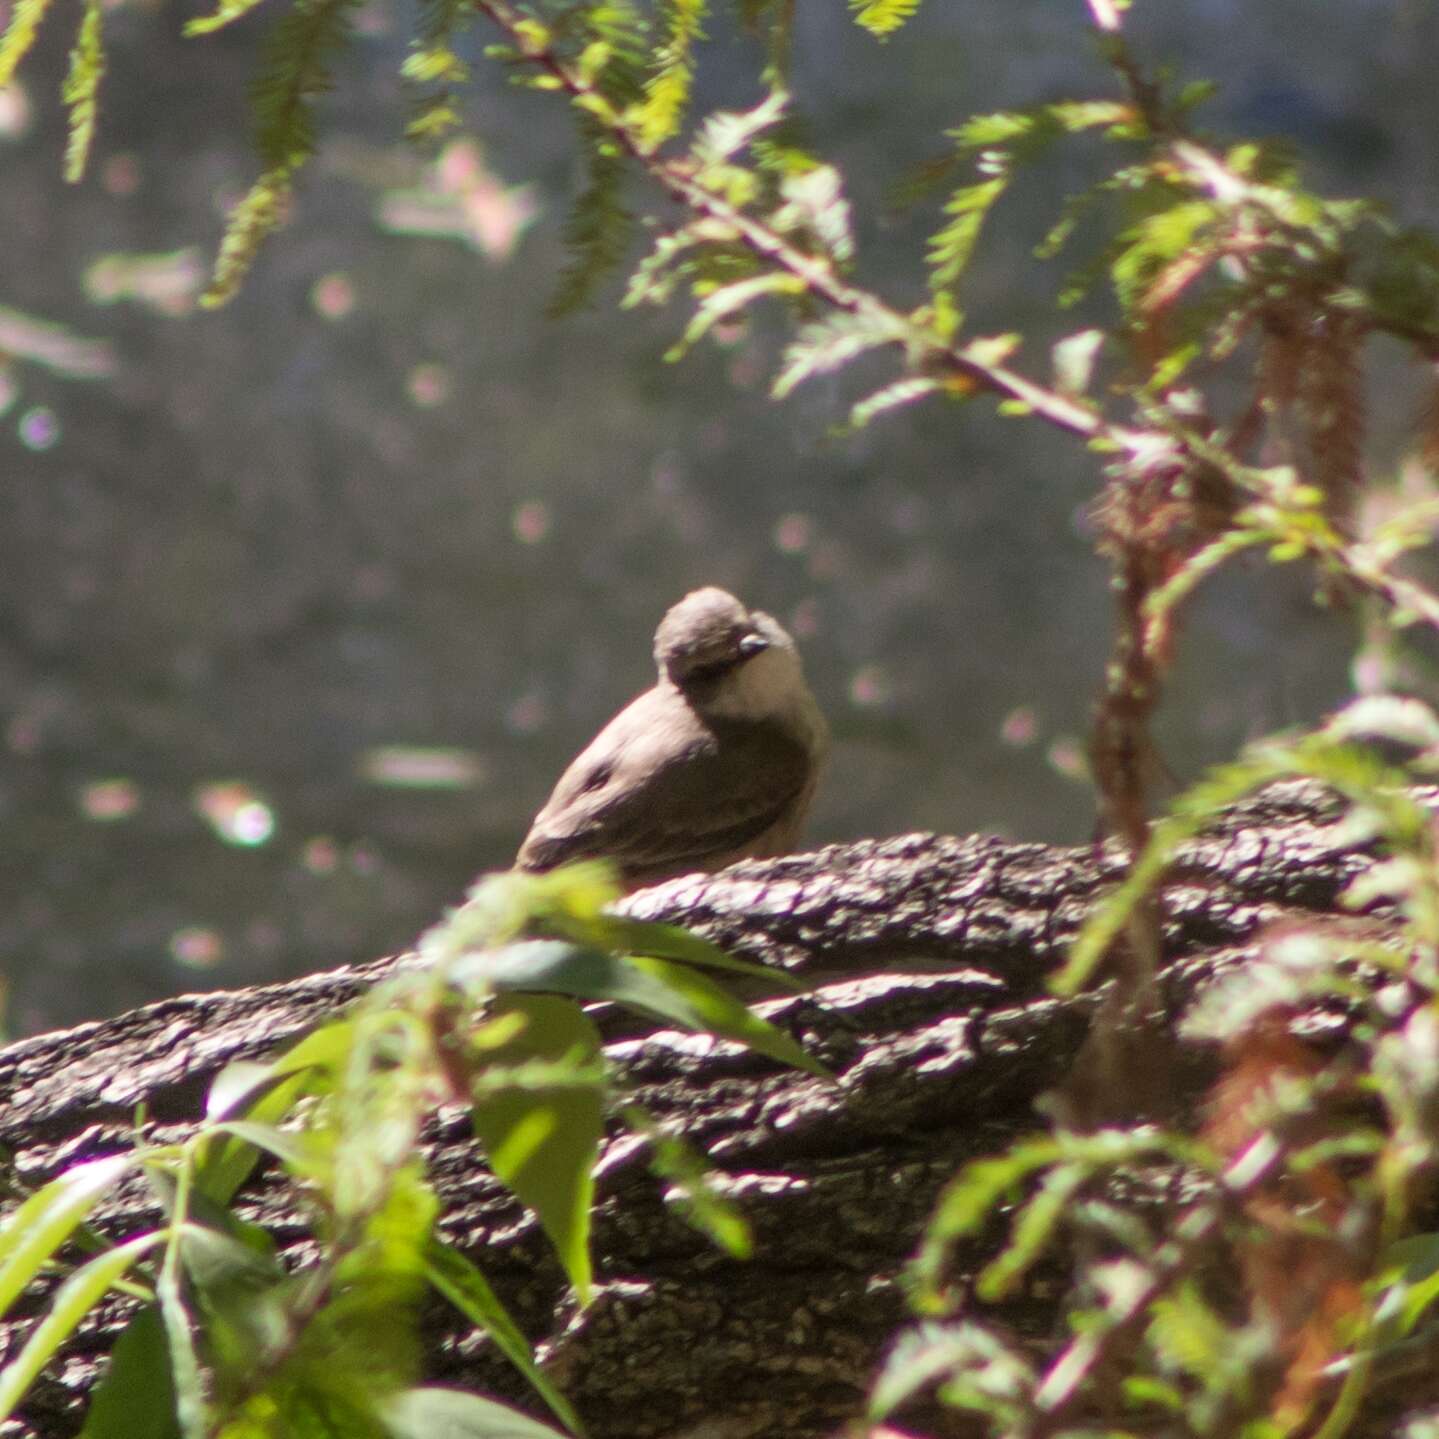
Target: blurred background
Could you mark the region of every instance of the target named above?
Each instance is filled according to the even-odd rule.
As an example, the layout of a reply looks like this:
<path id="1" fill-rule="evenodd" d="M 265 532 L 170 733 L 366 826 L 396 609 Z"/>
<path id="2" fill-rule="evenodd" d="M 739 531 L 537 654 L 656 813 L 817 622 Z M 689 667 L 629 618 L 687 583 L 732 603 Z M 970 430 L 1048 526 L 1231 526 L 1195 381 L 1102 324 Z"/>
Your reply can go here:
<path id="1" fill-rule="evenodd" d="M 409 942 L 484 869 L 504 866 L 565 762 L 651 675 L 651 632 L 669 602 L 701 583 L 725 584 L 793 628 L 837 740 L 810 832 L 814 842 L 925 829 L 1080 843 L 1094 830 L 1082 748 L 1110 629 L 1106 582 L 1085 518 L 1099 468 L 1081 447 L 977 403 L 908 410 L 848 441 L 830 438 L 864 376 L 811 383 L 783 405 L 766 398 L 780 336 L 755 327 L 666 366 L 682 314 L 618 312 L 616 281 L 580 316 L 549 321 L 544 310 L 564 258 L 560 227 L 579 178 L 567 109 L 480 66 L 463 137 L 429 154 L 398 142 L 407 103 L 397 77 L 412 16 L 392 0 L 367 0 L 289 227 L 271 241 L 237 301 L 216 314 L 195 307 L 227 208 L 251 182 L 246 90 L 272 6 L 207 40 L 178 38 L 187 10 L 122 0 L 105 17 L 110 60 L 89 178 L 65 187 L 59 84 L 76 17 L 56 11 L 38 53 L 0 103 L 0 384 L 0 949 L 10 1034 L 55 1027 L 186 989 L 247 984 L 371 958 Z M 799 0 L 794 93 L 814 146 L 844 170 L 860 228 L 859 278 L 898 303 L 918 303 L 934 206 L 897 214 L 884 199 L 896 177 L 944 151 L 942 132 L 973 112 L 1113 93 L 1075 2 L 932 3 L 884 46 L 855 28 L 839 0 Z M 1411 223 L 1439 216 L 1437 15 L 1421 0 L 1147 2 L 1128 25 L 1141 52 L 1222 86 L 1202 116 L 1219 134 L 1287 136 L 1316 188 L 1378 196 Z M 1254 735 L 1319 716 L 1348 691 L 1356 618 L 1314 610 L 1302 584 L 1257 570 L 1210 589 L 1194 609 L 1160 729 L 1170 770 L 1183 782 Z M 964 291 L 975 330 L 1033 333 L 1020 364 L 1046 374 L 1045 343 L 1086 318 L 1053 315 L 1051 297 L 1074 257 L 1042 266 L 1028 251 L 1087 173 L 1064 155 L 1019 185 L 997 212 Z M 701 109 L 758 100 L 756 47 L 717 23 L 702 53 Z M 1378 377 L 1369 450 L 1376 478 L 1396 477 L 1421 398 L 1400 379 Z"/>

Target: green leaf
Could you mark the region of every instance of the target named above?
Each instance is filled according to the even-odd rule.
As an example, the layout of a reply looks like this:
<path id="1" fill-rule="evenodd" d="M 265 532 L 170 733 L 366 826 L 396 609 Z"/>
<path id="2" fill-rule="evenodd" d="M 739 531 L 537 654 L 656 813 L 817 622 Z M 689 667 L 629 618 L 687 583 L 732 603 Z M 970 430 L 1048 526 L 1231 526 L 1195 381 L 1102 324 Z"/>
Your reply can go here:
<path id="1" fill-rule="evenodd" d="M 1035 1262 L 1070 1208 L 1076 1194 L 1089 1177 L 1089 1170 L 1080 1164 L 1053 1168 L 1046 1176 L 1037 1194 L 1024 1206 L 1011 1230 L 1009 1242 L 1004 1251 L 985 1267 L 976 1283 L 976 1293 L 988 1303 L 1008 1296 L 1015 1284 Z"/>
<path id="2" fill-rule="evenodd" d="M 1000 1202 L 1037 1171 L 1055 1166 L 1074 1166 L 1082 1178 L 1154 1154 L 1172 1156 L 1184 1148 L 1170 1136 L 1147 1127 L 1132 1129 L 1107 1129 L 1084 1134 L 1064 1133 L 1021 1140 L 1000 1156 L 976 1160 L 965 1166 L 942 1194 L 912 1267 L 913 1276 L 924 1290 L 924 1301 L 933 1304 L 949 1247 L 955 1240 L 977 1233 Z M 994 1262 L 1002 1266 L 1030 1263 L 1033 1243 L 1047 1236 L 1056 1217 L 1049 1201 L 1043 1201 L 1026 1231 L 1016 1235 L 1012 1258 L 1004 1256 Z M 1072 1179 L 1058 1187 L 1072 1190 Z M 996 1280 L 1005 1278 L 1005 1267 L 1001 1267 Z"/>
<path id="3" fill-rule="evenodd" d="M 920 1393 L 939 1383 L 942 1402 L 948 1407 L 983 1413 L 993 1430 L 1004 1432 L 1020 1430 L 1038 1378 L 1023 1356 L 1010 1348 L 1000 1337 L 974 1322 L 949 1325 L 924 1323 L 900 1335 L 871 1391 L 868 1412 L 873 1420 L 882 1420 Z"/>
<path id="4" fill-rule="evenodd" d="M 547 308 L 552 317 L 572 313 L 589 302 L 600 282 L 619 265 L 626 252 L 633 228 L 633 217 L 623 203 L 624 164 L 600 124 L 586 116 L 580 126 L 588 177 L 587 185 L 577 199 L 565 224 L 564 237 L 570 258 Z"/>
<path id="5" fill-rule="evenodd" d="M 918 11 L 920 0 L 849 0 L 849 7 L 857 24 L 882 40 L 901 27 Z"/>
<path id="6" fill-rule="evenodd" d="M 751 1013 L 730 994 L 691 968 L 663 960 L 636 956 L 621 957 L 557 941 L 534 941 L 471 957 L 470 963 L 496 992 L 553 991 L 583 999 L 606 1000 L 632 1007 L 698 1032 L 709 1032 L 736 1040 L 757 1051 L 824 1077 L 828 1073 L 785 1035 Z M 464 968 L 455 977 L 464 978 Z"/>
<path id="7" fill-rule="evenodd" d="M 210 284 L 200 297 L 200 304 L 207 308 L 216 308 L 226 303 L 236 294 L 266 237 L 283 222 L 291 195 L 290 171 L 288 166 L 262 173 L 246 195 L 231 209 Z"/>
<path id="8" fill-rule="evenodd" d="M 473 1124 L 495 1174 L 536 1214 L 583 1302 L 588 1297 L 591 1275 L 588 1247 L 590 1207 L 593 1195 L 593 1168 L 602 1131 L 602 1088 L 598 1085 L 516 1086 L 486 1093 L 473 1106 Z M 518 1013 L 526 1020 L 525 1029 L 486 1054 L 487 1067 L 498 1071 L 536 1059 L 572 1064 L 578 1071 L 594 1064 L 602 1053 L 599 1035 L 591 1021 L 571 1001 L 546 995 L 516 994 L 497 999 L 492 1009 L 496 1018 Z"/>
<path id="9" fill-rule="evenodd" d="M 246 1375 L 275 1355 L 282 1353 L 294 1337 L 294 1321 L 286 1302 L 289 1282 L 273 1250 L 250 1242 L 242 1227 L 236 1234 L 192 1222 L 184 1227 L 180 1242 L 180 1257 L 202 1313 L 207 1355 L 212 1368 L 222 1373 Z M 222 1217 L 238 1224 L 225 1210 Z"/>
<path id="10" fill-rule="evenodd" d="M 634 118 L 642 146 L 649 152 L 679 132 L 690 99 L 694 70 L 693 49 L 703 38 L 703 24 L 707 9 L 707 0 L 664 0 L 658 10 L 666 38 L 655 48 L 652 72 L 646 81 L 644 102 L 637 108 Z"/>
<path id="11" fill-rule="evenodd" d="M 98 110 L 98 90 L 105 69 L 102 39 L 102 0 L 86 0 L 85 11 L 70 58 L 69 69 L 62 87 L 62 98 L 69 111 L 69 130 L 64 165 L 64 179 L 70 183 L 77 183 L 83 176 L 92 142 Z"/>
<path id="12" fill-rule="evenodd" d="M 166 1337 L 178 1426 L 184 1439 L 210 1439 L 205 1388 L 190 1315 L 182 1288 L 180 1255 L 184 1228 L 173 1224 L 167 1235 L 166 1251 L 156 1286 L 156 1294 Z M 181 1169 L 178 1178 L 174 1211 L 183 1215 L 187 1197 L 189 1172 Z"/>
<path id="13" fill-rule="evenodd" d="M 0 39 L 0 90 L 9 85 L 19 64 L 34 44 L 40 23 L 49 7 L 50 0 L 15 0 L 4 34 Z"/>
<path id="14" fill-rule="evenodd" d="M 44 1318 L 30 1333 L 21 1351 L 0 1373 L 0 1421 L 9 1419 L 36 1376 L 104 1294 L 137 1260 L 164 1241 L 165 1231 L 152 1231 L 106 1252 L 77 1270 L 60 1286 Z"/>
<path id="15" fill-rule="evenodd" d="M 583 1428 L 573 1407 L 536 1362 L 530 1345 L 483 1274 L 465 1255 L 437 1238 L 432 1238 L 426 1253 L 426 1276 L 435 1289 L 472 1322 L 486 1332 L 505 1356 L 520 1372 L 572 1434 L 583 1435 Z"/>
<path id="16" fill-rule="evenodd" d="M 53 1257 L 86 1215 L 123 1177 L 136 1167 L 136 1159 L 129 1155 L 118 1155 L 77 1165 L 30 1196 L 6 1221 L 0 1232 L 0 1315 L 5 1312 L 45 1264 Z"/>
<path id="17" fill-rule="evenodd" d="M 955 192 L 943 208 L 950 221 L 930 239 L 928 255 L 932 290 L 950 291 L 966 269 L 988 211 L 1004 192 L 1008 183 L 1007 175 L 966 186 Z"/>
<path id="18" fill-rule="evenodd" d="M 383 1419 L 393 1439 L 514 1439 L 565 1439 L 561 1432 L 510 1407 L 468 1392 L 437 1387 L 412 1388 L 386 1401 L 382 1407 Z"/>
<path id="19" fill-rule="evenodd" d="M 750 1229 L 737 1207 L 715 1190 L 709 1171 L 701 1158 L 679 1139 L 665 1132 L 637 1107 L 631 1107 L 625 1114 L 626 1122 L 651 1143 L 651 1170 L 675 1186 L 674 1192 L 665 1194 L 666 1203 L 672 1200 L 688 1223 L 734 1258 L 747 1260 L 754 1251 Z"/>
<path id="20" fill-rule="evenodd" d="M 862 429 L 879 416 L 941 391 L 942 387 L 937 381 L 923 377 L 906 377 L 889 384 L 852 406 L 848 419 L 848 427 L 852 430 Z"/>
<path id="21" fill-rule="evenodd" d="M 208 34 L 225 26 L 242 17 L 258 6 L 263 0 L 224 0 L 211 15 L 192 18 L 184 25 L 182 33 L 188 38 Z"/>
<path id="22" fill-rule="evenodd" d="M 690 967 L 662 959 L 634 956 L 627 958 L 627 965 L 658 985 L 650 991 L 651 999 L 634 1001 L 688 1028 L 735 1040 L 754 1051 L 828 1080 L 830 1073 L 790 1037 L 749 1010 L 723 988 Z"/>
<path id="23" fill-rule="evenodd" d="M 676 362 L 717 323 L 743 309 L 759 298 L 769 295 L 794 295 L 804 292 L 805 282 L 799 278 L 780 272 L 772 272 L 740 280 L 714 290 L 703 299 L 680 340 L 665 353 L 666 362 Z"/>
<path id="24" fill-rule="evenodd" d="M 1234 1342 L 1229 1327 L 1204 1300 L 1191 1281 L 1175 1287 L 1169 1294 L 1157 1298 L 1150 1306 L 1151 1321 L 1148 1336 L 1164 1364 L 1177 1368 L 1201 1380 L 1210 1379 Z"/>
<path id="25" fill-rule="evenodd" d="M 776 967 L 734 957 L 691 932 L 675 925 L 632 919 L 603 912 L 586 923 L 565 927 L 568 937 L 620 952 L 675 960 L 759 980 L 768 986 L 803 993 L 810 986 Z"/>
<path id="26" fill-rule="evenodd" d="M 216 1078 L 207 1097 L 206 1114 L 213 1121 L 243 1111 L 251 1121 L 263 1125 L 276 1125 L 303 1095 L 321 1090 L 328 1084 L 327 1073 L 342 1064 L 354 1044 L 354 1021 L 344 1018 L 313 1030 L 274 1061 L 262 1065 L 240 1060 L 226 1067 Z M 195 1172 L 195 1191 L 225 1206 L 251 1172 L 259 1153 L 247 1140 L 217 1130 Z"/>
<path id="27" fill-rule="evenodd" d="M 360 0 L 292 0 L 291 8 L 275 26 L 266 42 L 260 70 L 252 86 L 252 103 L 257 123 L 256 148 L 267 173 L 283 172 L 289 180 L 316 149 L 314 99 L 333 88 L 330 65 L 333 54 L 346 44 L 353 34 L 350 14 Z"/>
<path id="28" fill-rule="evenodd" d="M 142 1307 L 131 1319 L 113 1347 L 108 1368 L 94 1392 L 78 1439 L 180 1439 L 164 1326 L 156 1304 Z"/>
<path id="29" fill-rule="evenodd" d="M 746 112 L 716 112 L 705 121 L 693 146 L 693 154 L 703 168 L 725 162 L 750 144 L 755 137 L 781 120 L 789 103 L 789 94 L 777 88 L 761 104 Z"/>
<path id="30" fill-rule="evenodd" d="M 859 313 L 837 311 L 823 319 L 803 326 L 785 352 L 782 368 L 772 387 L 773 398 L 782 399 L 803 382 L 817 375 L 834 371 L 868 350 L 902 342 L 905 337 L 904 327 L 896 317 L 884 311 L 867 309 Z"/>

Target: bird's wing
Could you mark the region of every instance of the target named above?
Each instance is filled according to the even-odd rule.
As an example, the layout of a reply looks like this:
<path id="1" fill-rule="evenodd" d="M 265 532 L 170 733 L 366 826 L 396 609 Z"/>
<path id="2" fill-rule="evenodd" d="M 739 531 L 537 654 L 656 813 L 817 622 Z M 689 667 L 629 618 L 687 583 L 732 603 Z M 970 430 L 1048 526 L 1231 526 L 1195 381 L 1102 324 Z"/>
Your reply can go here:
<path id="1" fill-rule="evenodd" d="M 636 712 L 641 700 L 614 721 L 568 769 L 535 822 L 517 858 L 518 868 L 541 871 L 575 859 L 607 857 L 627 874 L 698 869 L 743 847 L 780 821 L 799 798 L 813 776 L 808 748 L 786 728 L 773 722 L 718 721 L 698 727 L 680 743 L 644 723 L 650 716 Z"/>

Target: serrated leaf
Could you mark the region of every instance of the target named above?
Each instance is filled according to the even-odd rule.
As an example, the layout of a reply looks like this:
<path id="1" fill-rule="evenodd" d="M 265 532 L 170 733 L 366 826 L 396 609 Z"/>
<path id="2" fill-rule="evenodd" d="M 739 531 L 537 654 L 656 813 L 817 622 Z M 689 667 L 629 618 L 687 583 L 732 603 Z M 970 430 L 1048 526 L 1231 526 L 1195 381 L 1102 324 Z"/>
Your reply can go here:
<path id="1" fill-rule="evenodd" d="M 1151 1320 L 1148 1335 L 1163 1361 L 1203 1381 L 1211 1376 L 1232 1340 L 1229 1328 L 1201 1297 L 1193 1283 L 1183 1283 L 1167 1294 L 1156 1299 L 1150 1307 Z"/>
<path id="2" fill-rule="evenodd" d="M 775 399 L 783 398 L 800 384 L 814 376 L 834 371 L 868 350 L 904 340 L 903 327 L 889 313 L 866 311 L 856 314 L 841 310 L 802 327 L 785 352 L 782 368 L 771 389 Z"/>
<path id="3" fill-rule="evenodd" d="M 192 18 L 186 22 L 182 32 L 187 38 L 211 33 L 241 18 L 259 5 L 263 0 L 224 0 L 211 15 Z"/>
<path id="4" fill-rule="evenodd" d="M 49 8 L 50 0 L 15 0 L 4 34 L 0 39 L 0 89 L 4 89 L 12 80 L 17 67 L 34 44 L 40 24 Z"/>
<path id="5" fill-rule="evenodd" d="M 781 272 L 771 272 L 723 286 L 707 295 L 702 301 L 680 340 L 665 353 L 666 362 L 676 362 L 716 324 L 743 309 L 757 299 L 767 295 L 794 295 L 804 292 L 804 280 Z"/>
<path id="6" fill-rule="evenodd" d="M 1033 112 L 996 112 L 991 114 L 972 116 L 961 125 L 946 132 L 947 137 L 954 140 L 959 149 L 969 150 L 995 146 L 1004 146 L 1030 133 L 1036 124 Z"/>
<path id="7" fill-rule="evenodd" d="M 515 1439 L 565 1439 L 561 1432 L 510 1407 L 472 1393 L 438 1387 L 421 1387 L 407 1390 L 385 1401 L 381 1407 L 383 1420 L 393 1439 Z"/>
<path id="8" fill-rule="evenodd" d="M 64 178 L 69 183 L 78 183 L 84 174 L 94 134 L 98 110 L 98 91 L 105 70 L 102 37 L 102 0 L 86 0 L 85 11 L 69 61 L 69 67 L 62 89 L 62 98 L 68 109 L 68 134 L 64 166 Z"/>
<path id="9" fill-rule="evenodd" d="M 841 178 L 834 166 L 816 165 L 783 176 L 779 189 L 785 203 L 773 213 L 770 223 L 784 234 L 802 227 L 818 240 L 828 258 L 837 265 L 844 266 L 852 259 L 853 251 L 849 205 L 844 196 Z"/>
<path id="10" fill-rule="evenodd" d="M 585 188 L 578 197 L 564 226 L 564 238 L 570 257 L 547 308 L 552 317 L 573 313 L 588 303 L 599 283 L 619 265 L 628 247 L 634 219 L 623 203 L 624 165 L 610 145 L 601 122 L 586 116 L 581 125 L 588 179 Z"/>
<path id="11" fill-rule="evenodd" d="M 788 105 L 789 97 L 785 91 L 776 89 L 761 104 L 746 112 L 717 112 L 706 119 L 693 146 L 694 156 L 705 167 L 726 161 L 750 144 L 756 136 L 780 121 Z"/>
<path id="12" fill-rule="evenodd" d="M 237 292 L 265 239 L 282 221 L 291 195 L 290 172 L 286 169 L 265 172 L 254 184 L 249 192 L 231 209 L 210 283 L 200 297 L 200 304 L 207 308 L 215 308 L 228 302 Z"/>
<path id="13" fill-rule="evenodd" d="M 530 1345 L 481 1271 L 462 1253 L 433 1236 L 426 1252 L 426 1276 L 432 1286 L 473 1323 L 485 1331 L 504 1355 L 514 1365 L 572 1434 L 583 1435 L 583 1428 L 573 1407 L 536 1362 Z"/>
<path id="14" fill-rule="evenodd" d="M 593 1193 L 593 1168 L 602 1131 L 602 1088 L 597 1085 L 538 1087 L 518 1085 L 497 1091 L 487 1090 L 472 1108 L 473 1125 L 495 1174 L 536 1214 L 582 1300 L 588 1297 L 591 1275 L 588 1247 L 590 1209 Z M 494 1001 L 494 1016 L 521 1015 L 526 1025 L 520 1032 L 486 1052 L 487 1074 L 536 1059 L 571 1064 L 582 1070 L 598 1061 L 602 1045 L 593 1023 L 569 1000 L 544 995 L 512 994 Z"/>
<path id="15" fill-rule="evenodd" d="M 849 0 L 849 6 L 856 23 L 873 35 L 882 40 L 903 26 L 918 11 L 920 0 Z"/>
<path id="16" fill-rule="evenodd" d="M 853 406 L 848 417 L 849 427 L 854 430 L 863 428 L 880 415 L 913 403 L 922 398 L 940 391 L 943 387 L 935 380 L 923 377 L 906 377 L 887 385 Z"/>
<path id="17" fill-rule="evenodd" d="M 643 148 L 650 152 L 679 132 L 690 99 L 694 70 L 693 52 L 696 44 L 704 38 L 703 25 L 707 9 L 707 0 L 662 0 L 659 17 L 665 36 L 654 52 L 651 73 L 645 83 L 645 99 L 635 109 L 632 118 Z"/>
<path id="18" fill-rule="evenodd" d="M 0 1371 L 0 1421 L 8 1420 L 33 1381 L 61 1345 L 101 1299 L 137 1260 L 164 1241 L 164 1231 L 146 1233 L 98 1256 L 72 1274 L 58 1289 L 43 1319 L 31 1331 L 20 1353 Z"/>
<path id="19" fill-rule="evenodd" d="M 929 242 L 928 261 L 931 271 L 931 286 L 937 290 L 949 290 L 960 277 L 967 265 L 988 211 L 1003 193 L 1009 183 L 1006 176 L 964 186 L 952 195 L 943 210 L 951 219 Z"/>

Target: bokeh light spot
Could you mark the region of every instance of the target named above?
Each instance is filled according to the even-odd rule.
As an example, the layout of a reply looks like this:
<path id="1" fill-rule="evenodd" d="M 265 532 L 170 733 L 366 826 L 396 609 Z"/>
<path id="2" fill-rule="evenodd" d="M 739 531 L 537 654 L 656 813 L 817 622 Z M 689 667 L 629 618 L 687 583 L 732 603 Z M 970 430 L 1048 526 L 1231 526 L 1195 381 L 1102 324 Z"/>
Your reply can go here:
<path id="1" fill-rule="evenodd" d="M 857 670 L 851 678 L 849 689 L 852 703 L 863 708 L 881 707 L 888 704 L 893 696 L 893 686 L 889 674 L 879 665 L 868 665 Z"/>
<path id="2" fill-rule="evenodd" d="M 550 507 L 541 500 L 530 500 L 517 505 L 512 516 L 512 528 L 516 539 L 525 544 L 537 544 L 549 537 L 552 521 Z"/>
<path id="3" fill-rule="evenodd" d="M 1034 707 L 1027 705 L 1021 705 L 1010 711 L 1003 720 L 1000 729 L 1000 739 L 1006 744 L 1017 748 L 1032 745 L 1038 734 L 1038 720 Z"/>
<path id="4" fill-rule="evenodd" d="M 101 184 L 108 194 L 121 198 L 133 195 L 141 185 L 142 173 L 141 165 L 137 156 L 130 152 L 122 152 L 107 159 L 100 171 Z"/>
<path id="5" fill-rule="evenodd" d="M 333 272 L 318 279 L 312 288 L 310 297 L 312 306 L 321 317 L 330 321 L 338 321 L 348 316 L 355 309 L 356 297 L 354 286 L 346 274 Z"/>
<path id="6" fill-rule="evenodd" d="M 411 400 L 417 407 L 428 409 L 438 407 L 449 399 L 453 390 L 453 382 L 450 370 L 446 366 L 435 363 L 426 363 L 415 366 L 408 377 L 407 386 Z"/>
<path id="7" fill-rule="evenodd" d="M 58 443 L 61 433 L 60 423 L 53 410 L 44 406 L 35 406 L 26 410 L 19 419 L 17 430 L 21 443 L 30 450 L 40 452 L 51 449 Z"/>
<path id="8" fill-rule="evenodd" d="M 307 870 L 316 875 L 328 875 L 336 870 L 340 861 L 339 847 L 333 839 L 327 836 L 316 836 L 307 841 L 302 852 L 302 863 Z"/>
<path id="9" fill-rule="evenodd" d="M 820 609 L 817 601 L 811 596 L 799 602 L 790 613 L 789 629 L 794 637 L 803 640 L 813 638 L 820 630 Z"/>
<path id="10" fill-rule="evenodd" d="M 807 548 L 811 541 L 813 533 L 813 523 L 810 517 L 804 514 L 792 513 L 782 517 L 776 522 L 773 533 L 774 544 L 782 553 L 793 554 L 799 553 Z"/>
<path id="11" fill-rule="evenodd" d="M 224 959 L 224 943 L 218 931 L 202 926 L 191 926 L 175 931 L 170 938 L 169 949 L 172 959 L 187 968 L 200 970 L 213 968 Z"/>
<path id="12" fill-rule="evenodd" d="M 1060 736 L 1052 742 L 1047 752 L 1047 760 L 1052 769 L 1066 778 L 1081 782 L 1088 782 L 1089 769 L 1084 745 L 1073 736 Z"/>
<path id="13" fill-rule="evenodd" d="M 128 818 L 136 812 L 140 805 L 140 788 L 129 778 L 113 778 L 91 782 L 83 786 L 79 793 L 79 805 L 86 817 L 97 822 L 112 822 Z"/>
<path id="14" fill-rule="evenodd" d="M 531 734 L 543 728 L 548 721 L 548 707 L 542 697 L 536 693 L 530 692 L 520 697 L 511 704 L 506 715 L 506 724 L 511 731 L 520 734 Z"/>
<path id="15" fill-rule="evenodd" d="M 32 108 L 22 82 L 13 79 L 9 85 L 0 90 L 0 139 L 15 141 L 22 139 L 30 130 L 32 119 Z"/>
<path id="16" fill-rule="evenodd" d="M 242 847 L 254 847 L 265 844 L 273 835 L 276 825 L 273 811 L 251 787 L 239 782 L 219 782 L 201 786 L 195 793 L 194 808 L 209 824 L 218 837 L 227 843 Z"/>
<path id="17" fill-rule="evenodd" d="M 476 752 L 458 747 L 433 747 L 391 745 L 369 748 L 361 758 L 360 770 L 363 777 L 373 783 L 391 787 L 421 789 L 460 789 L 475 787 L 484 780 L 484 763 Z"/>

